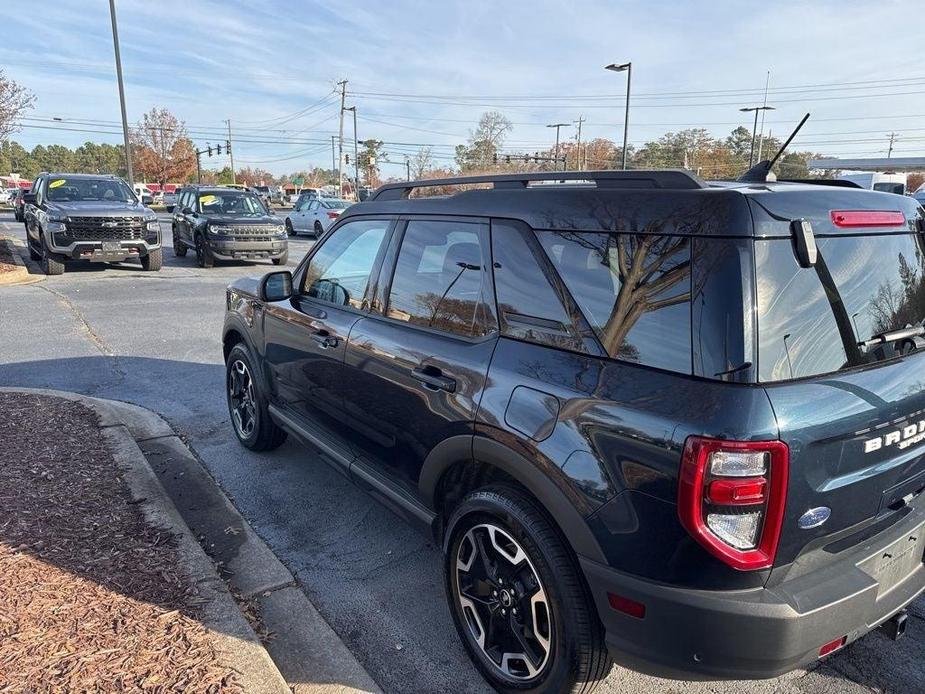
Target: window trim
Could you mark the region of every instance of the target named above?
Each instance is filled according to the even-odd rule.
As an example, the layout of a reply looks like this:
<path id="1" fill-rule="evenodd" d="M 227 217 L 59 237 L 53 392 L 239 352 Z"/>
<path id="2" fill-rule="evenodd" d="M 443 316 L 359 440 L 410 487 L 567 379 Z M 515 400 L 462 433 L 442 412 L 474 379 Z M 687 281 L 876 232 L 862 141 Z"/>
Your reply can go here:
<path id="1" fill-rule="evenodd" d="M 301 302 L 315 303 L 320 306 L 335 308 L 356 313 L 363 316 L 368 316 L 372 314 L 370 297 L 371 289 L 374 285 L 374 277 L 378 278 L 377 268 L 381 268 L 386 252 L 390 245 L 397 221 L 394 215 L 372 215 L 361 217 L 357 216 L 344 219 L 342 223 L 335 224 L 315 243 L 300 263 L 293 274 L 293 286 L 297 288 L 293 295 Z M 312 259 L 337 231 L 352 222 L 376 221 L 383 220 L 388 222 L 382 242 L 378 250 L 370 271 L 362 302 L 362 308 L 338 304 L 315 297 L 309 296 L 305 291 L 304 283 L 307 278 L 307 269 Z"/>
<path id="2" fill-rule="evenodd" d="M 493 278 L 493 272 L 482 271 L 482 299 L 480 303 L 491 312 L 489 331 L 483 336 L 467 336 L 392 318 L 387 315 L 389 300 L 399 255 L 408 224 L 413 221 L 432 221 L 474 225 L 478 227 L 479 244 L 482 257 L 482 264 L 491 263 L 490 218 L 485 217 L 450 215 L 405 215 L 398 216 L 394 234 L 377 283 L 377 289 L 381 286 L 382 291 L 374 300 L 382 303 L 377 304 L 378 311 L 370 313 L 370 317 L 419 331 L 473 344 L 499 338 L 501 334 L 498 319 Z"/>
<path id="3" fill-rule="evenodd" d="M 601 357 L 609 357 L 599 338 L 545 251 L 536 235 L 537 230 L 521 220 L 505 218 L 491 218 L 490 237 L 490 246 L 492 274 L 496 317 L 499 327 L 499 334 L 506 338 L 585 355 Z M 585 344 L 586 351 L 572 350 L 564 347 L 535 342 L 505 334 L 503 316 L 497 296 L 497 285 L 494 281 L 495 264 L 494 259 L 494 228 L 496 223 L 513 226 L 528 246 L 536 261 L 571 321 L 575 336 Z"/>

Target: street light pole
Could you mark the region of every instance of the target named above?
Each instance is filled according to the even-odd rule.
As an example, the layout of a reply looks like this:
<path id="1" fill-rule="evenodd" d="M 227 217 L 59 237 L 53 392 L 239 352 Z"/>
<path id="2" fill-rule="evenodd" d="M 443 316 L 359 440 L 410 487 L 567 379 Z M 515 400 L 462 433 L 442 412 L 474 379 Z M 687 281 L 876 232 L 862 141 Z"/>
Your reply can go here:
<path id="1" fill-rule="evenodd" d="M 132 155 L 131 150 L 127 118 L 125 98 L 117 24 L 115 9 L 115 0 L 109 0 L 114 48 L 117 77 L 120 101 L 123 130 L 127 180 L 130 186 L 134 185 L 133 176 Z"/>
<path id="2" fill-rule="evenodd" d="M 556 129 L 556 136 L 554 154 L 554 160 L 557 166 L 559 163 L 559 156 L 560 134 L 560 128 L 565 127 L 569 125 L 569 123 L 555 123 L 553 124 L 548 124 L 547 127 Z"/>
<path id="3" fill-rule="evenodd" d="M 749 168 L 753 167 L 754 161 L 757 129 L 759 112 L 774 110 L 776 109 L 773 107 L 764 105 L 757 107 L 749 107 L 739 108 L 740 112 L 754 112 L 754 121 L 751 142 L 749 162 Z"/>
<path id="4" fill-rule="evenodd" d="M 627 72 L 627 84 L 625 104 L 624 131 L 622 159 L 622 169 L 626 171 L 627 167 L 628 133 L 629 112 L 631 91 L 631 81 L 632 63 L 629 62 L 621 64 L 614 63 L 604 67 L 605 69 L 617 72 Z"/>

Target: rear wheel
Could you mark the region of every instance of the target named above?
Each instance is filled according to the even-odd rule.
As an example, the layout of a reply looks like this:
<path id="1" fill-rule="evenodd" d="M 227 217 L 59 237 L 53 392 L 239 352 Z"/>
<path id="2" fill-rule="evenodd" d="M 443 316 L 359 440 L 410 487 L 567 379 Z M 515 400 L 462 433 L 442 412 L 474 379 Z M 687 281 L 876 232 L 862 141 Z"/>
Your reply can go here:
<path id="1" fill-rule="evenodd" d="M 447 595 L 456 627 L 478 669 L 495 689 L 506 694 L 552 692 L 588 693 L 604 679 L 612 666 L 596 611 L 574 560 L 556 530 L 531 498 L 514 488 L 496 487 L 475 491 L 463 500 L 449 519 L 445 571 Z"/>
<path id="2" fill-rule="evenodd" d="M 195 240 L 195 245 L 197 264 L 202 268 L 210 268 L 214 266 L 214 257 L 207 245 L 202 234 L 201 233 L 196 235 Z"/>
<path id="3" fill-rule="evenodd" d="M 172 238 L 173 252 L 175 257 L 185 257 L 187 253 L 187 248 L 185 244 L 180 240 L 176 229 L 173 230 Z"/>
<path id="4" fill-rule="evenodd" d="M 140 258 L 142 268 L 146 271 L 158 271 L 162 268 L 163 262 L 163 253 L 162 248 L 156 248 Z"/>
<path id="5" fill-rule="evenodd" d="M 241 444 L 254 451 L 265 451 L 275 449 L 286 440 L 286 432 L 276 425 L 269 416 L 265 397 L 258 381 L 249 352 L 243 343 L 238 343 L 232 348 L 226 361 L 226 390 L 229 412 L 236 435 Z"/>
<path id="6" fill-rule="evenodd" d="M 42 242 L 42 252 L 40 257 L 42 270 L 47 275 L 62 275 L 65 269 L 64 262 L 55 254 L 49 251 L 43 239 Z"/>

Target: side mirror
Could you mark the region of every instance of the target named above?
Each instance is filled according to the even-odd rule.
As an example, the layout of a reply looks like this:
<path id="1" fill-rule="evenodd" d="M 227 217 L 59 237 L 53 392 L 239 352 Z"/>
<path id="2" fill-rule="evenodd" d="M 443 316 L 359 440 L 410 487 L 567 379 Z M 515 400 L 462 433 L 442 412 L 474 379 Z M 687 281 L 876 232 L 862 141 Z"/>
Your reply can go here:
<path id="1" fill-rule="evenodd" d="M 175 208 L 175 206 L 173 205 L 167 205 L 166 207 L 166 211 L 169 213 L 173 213 Z"/>
<path id="2" fill-rule="evenodd" d="M 287 270 L 269 273 L 261 279 L 259 287 L 259 296 L 262 301 L 269 302 L 281 301 L 290 298 L 293 293 L 293 278 L 291 272 Z"/>
<path id="3" fill-rule="evenodd" d="M 189 207 L 185 207 L 181 210 L 181 214 L 186 215 L 191 215 L 193 214 L 193 210 Z"/>
<path id="4" fill-rule="evenodd" d="M 22 197 L 24 204 L 28 204 L 35 205 L 37 202 L 36 194 L 31 192 L 25 192 Z"/>

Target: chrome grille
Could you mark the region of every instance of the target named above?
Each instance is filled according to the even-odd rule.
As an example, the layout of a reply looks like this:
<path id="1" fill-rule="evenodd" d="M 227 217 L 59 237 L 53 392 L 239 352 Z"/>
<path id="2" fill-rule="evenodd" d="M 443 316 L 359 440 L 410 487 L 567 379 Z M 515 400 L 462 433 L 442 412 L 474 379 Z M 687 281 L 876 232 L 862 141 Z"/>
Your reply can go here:
<path id="1" fill-rule="evenodd" d="M 141 217 L 69 217 L 65 223 L 67 236 L 73 239 L 98 241 L 105 240 L 131 240 L 145 238 L 145 224 Z"/>

